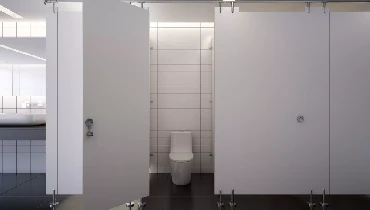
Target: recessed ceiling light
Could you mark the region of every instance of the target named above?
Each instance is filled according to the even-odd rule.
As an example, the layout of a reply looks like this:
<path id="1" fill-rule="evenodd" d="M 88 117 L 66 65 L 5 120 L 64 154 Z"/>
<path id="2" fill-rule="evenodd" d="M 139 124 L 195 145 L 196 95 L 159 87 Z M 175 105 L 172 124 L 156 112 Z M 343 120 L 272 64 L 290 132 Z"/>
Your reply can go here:
<path id="1" fill-rule="evenodd" d="M 228 2 L 232 2 L 236 0 L 222 0 Z"/>
<path id="2" fill-rule="evenodd" d="M 1 5 L 0 6 L 0 12 L 2 12 L 14 18 L 18 19 L 22 19 L 23 17 L 19 15 L 5 7 Z"/>
<path id="3" fill-rule="evenodd" d="M 4 45 L 0 45 L 0 47 L 5 49 L 10 50 L 14 52 L 15 52 L 28 56 L 32 57 L 39 60 L 46 61 L 46 59 L 30 54 L 26 52 L 25 52 L 12 48 L 9 47 Z"/>

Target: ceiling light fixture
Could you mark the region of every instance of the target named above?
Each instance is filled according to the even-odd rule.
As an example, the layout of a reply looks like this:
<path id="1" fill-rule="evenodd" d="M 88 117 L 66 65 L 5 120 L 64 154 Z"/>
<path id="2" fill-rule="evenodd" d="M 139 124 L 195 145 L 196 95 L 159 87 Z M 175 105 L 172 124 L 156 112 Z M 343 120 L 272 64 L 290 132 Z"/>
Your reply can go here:
<path id="1" fill-rule="evenodd" d="M 0 47 L 5 49 L 10 50 L 14 52 L 15 52 L 28 56 L 32 57 L 39 60 L 46 61 L 46 59 L 30 54 L 26 52 L 25 52 L 12 48 L 9 47 L 4 45 L 0 45 Z"/>
<path id="2" fill-rule="evenodd" d="M 22 19 L 23 17 L 19 15 L 5 7 L 1 5 L 0 6 L 0 12 L 2 12 L 16 19 Z"/>

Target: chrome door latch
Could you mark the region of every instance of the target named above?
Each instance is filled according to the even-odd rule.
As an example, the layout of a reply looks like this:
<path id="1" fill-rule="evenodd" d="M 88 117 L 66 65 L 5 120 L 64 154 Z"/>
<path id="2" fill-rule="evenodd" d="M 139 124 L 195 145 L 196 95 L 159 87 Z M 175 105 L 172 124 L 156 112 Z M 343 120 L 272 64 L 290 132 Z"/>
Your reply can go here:
<path id="1" fill-rule="evenodd" d="M 301 116 L 301 115 L 297 117 L 297 122 L 300 123 L 304 122 L 304 116 Z"/>
<path id="2" fill-rule="evenodd" d="M 86 119 L 85 124 L 87 126 L 88 130 L 86 134 L 86 136 L 90 137 L 93 136 L 93 132 L 91 131 L 93 124 L 93 119 Z"/>

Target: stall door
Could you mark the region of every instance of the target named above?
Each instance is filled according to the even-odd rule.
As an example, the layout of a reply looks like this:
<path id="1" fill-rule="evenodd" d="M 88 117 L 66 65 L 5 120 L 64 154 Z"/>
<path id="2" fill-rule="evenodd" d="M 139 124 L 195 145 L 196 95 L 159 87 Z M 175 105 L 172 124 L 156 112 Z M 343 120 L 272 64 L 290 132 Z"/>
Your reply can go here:
<path id="1" fill-rule="evenodd" d="M 329 187 L 329 14 L 324 12 L 322 8 L 311 8 L 310 13 L 306 12 L 252 12 L 215 12 L 215 176 L 215 193 L 220 189 L 229 194 L 233 188 L 240 194 L 309 194 L 311 189 L 318 194 Z"/>
<path id="2" fill-rule="evenodd" d="M 85 127 L 84 132 L 84 164 L 83 179 L 84 209 L 95 210 L 106 210 L 149 195 L 149 126 L 149 99 L 149 11 L 136 7 L 118 0 L 103 1 L 99 0 L 89 0 L 83 2 L 83 58 L 84 64 L 83 81 L 84 91 L 83 102 Z"/>
<path id="3" fill-rule="evenodd" d="M 331 86 L 330 93 L 331 104 L 330 109 L 331 139 L 330 143 L 331 149 L 330 157 L 331 179 L 331 194 L 370 194 L 370 128 L 369 124 L 370 114 L 370 96 L 369 92 L 370 88 L 370 12 L 357 12 L 355 13 L 332 13 L 330 20 L 330 48 L 331 52 L 330 59 L 331 64 L 330 75 Z"/>

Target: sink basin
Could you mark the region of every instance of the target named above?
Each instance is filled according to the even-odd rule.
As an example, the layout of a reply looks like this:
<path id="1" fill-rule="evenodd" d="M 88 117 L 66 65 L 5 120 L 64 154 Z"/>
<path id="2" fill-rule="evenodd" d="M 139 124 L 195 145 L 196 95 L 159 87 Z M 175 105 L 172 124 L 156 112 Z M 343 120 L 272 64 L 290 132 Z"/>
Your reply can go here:
<path id="1" fill-rule="evenodd" d="M 0 113 L 0 126 L 33 126 L 42 125 L 46 124 L 46 114 L 20 114 Z"/>

